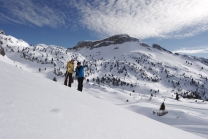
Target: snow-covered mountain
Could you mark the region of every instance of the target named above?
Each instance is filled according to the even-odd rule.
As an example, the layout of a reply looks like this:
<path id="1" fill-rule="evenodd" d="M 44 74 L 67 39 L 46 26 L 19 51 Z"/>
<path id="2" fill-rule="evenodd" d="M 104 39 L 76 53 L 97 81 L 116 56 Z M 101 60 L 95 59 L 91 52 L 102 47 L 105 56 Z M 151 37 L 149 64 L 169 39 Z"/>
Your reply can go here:
<path id="1" fill-rule="evenodd" d="M 5 63 L 6 59 L 0 56 L 0 89 L 1 87 L 0 96 L 0 138 L 3 139 L 60 139 L 67 139 L 71 138 L 76 139 L 120 139 L 135 139 L 139 138 L 144 139 L 158 139 L 165 138 L 172 139 L 179 138 L 200 139 L 200 137 L 164 124 L 127 110 L 123 109 L 119 107 L 97 99 L 87 94 L 79 92 L 75 89 L 70 89 L 62 85 L 46 79 L 42 77 L 15 67 Z"/>
<path id="2" fill-rule="evenodd" d="M 146 93 L 152 92 L 154 95 L 161 89 L 160 93 L 165 93 L 170 90 L 165 89 L 170 87 L 172 92 L 180 94 L 184 97 L 192 97 L 199 99 L 208 100 L 208 94 L 207 90 L 208 86 L 207 64 L 207 60 L 185 55 L 173 54 L 169 51 L 155 44 L 152 47 L 142 44 L 138 39 L 132 38 L 127 35 L 118 35 L 99 41 L 86 41 L 80 42 L 74 47 L 68 50 L 62 47 L 55 46 L 51 45 L 49 46 L 42 44 L 35 46 L 29 46 L 28 43 L 10 36 L 1 35 L 1 39 L 2 45 L 6 52 L 8 57 L 16 62 L 26 69 L 29 69 L 34 72 L 38 71 L 37 66 L 42 70 L 48 69 L 51 71 L 46 73 L 51 75 L 49 78 L 55 73 L 57 75 L 63 75 L 66 62 L 72 58 L 85 64 L 89 65 L 89 69 L 86 72 L 86 76 L 90 81 L 92 83 L 103 85 L 113 86 L 115 88 L 119 88 L 122 86 L 127 86 L 129 91 L 137 90 L 139 88 L 147 89 Z M 162 88 L 153 88 L 157 85 L 165 86 Z M 106 45 L 108 41 L 110 43 L 107 45 Z"/>
<path id="3" fill-rule="evenodd" d="M 207 126 L 208 122 L 207 104 L 208 96 L 208 66 L 208 60 L 206 59 L 173 53 L 155 44 L 151 47 L 146 44 L 142 43 L 139 39 L 133 38 L 127 35 L 118 35 L 98 41 L 87 41 L 79 42 L 75 47 L 67 49 L 62 47 L 57 46 L 40 44 L 36 46 L 31 46 L 23 40 L 19 40 L 11 36 L 0 34 L 0 40 L 8 59 L 12 60 L 11 64 L 17 67 L 45 77 L 51 80 L 55 77 L 59 83 L 63 83 L 64 79 L 65 67 L 67 61 L 73 59 L 89 66 L 86 70 L 86 77 L 89 81 L 85 80 L 84 91 L 100 99 L 108 101 L 112 103 L 144 115 L 151 118 L 159 121 L 208 138 Z M 169 114 L 163 118 L 159 118 L 151 114 L 153 109 L 158 109 L 160 105 L 164 100 L 167 108 L 169 106 Z M 179 101 L 175 100 L 176 94 L 179 94 L 180 98 Z M 76 81 L 72 87 L 72 88 L 76 88 Z M 196 126 L 191 125 L 196 124 Z"/>

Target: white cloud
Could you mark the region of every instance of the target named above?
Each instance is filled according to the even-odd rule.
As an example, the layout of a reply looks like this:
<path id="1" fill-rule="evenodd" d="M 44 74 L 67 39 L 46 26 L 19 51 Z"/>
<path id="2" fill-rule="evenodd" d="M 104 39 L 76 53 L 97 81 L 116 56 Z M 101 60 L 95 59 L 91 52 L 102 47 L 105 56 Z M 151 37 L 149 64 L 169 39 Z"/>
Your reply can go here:
<path id="1" fill-rule="evenodd" d="M 174 38 L 189 37 L 208 30 L 208 0 L 89 0 L 58 0 L 54 1 L 48 0 L 41 1 L 33 0 L 0 0 L 0 21 L 4 21 L 21 24 L 26 24 L 40 26 L 49 26 L 54 28 L 59 27 L 67 27 L 75 29 L 82 27 L 85 27 L 90 30 L 95 32 L 101 36 L 109 36 L 117 34 L 128 34 L 131 36 L 143 39 L 150 38 Z"/>
<path id="2" fill-rule="evenodd" d="M 208 47 L 202 46 L 200 47 L 186 48 L 182 48 L 178 50 L 172 51 L 175 53 L 191 54 L 199 54 L 208 53 Z"/>
<path id="3" fill-rule="evenodd" d="M 163 38 L 170 37 L 183 37 L 192 36 L 197 33 L 202 32 L 208 30 L 208 1 L 206 0 L 157 0 L 107 0 L 103 2 L 96 0 L 92 1 L 94 2 L 85 2 L 79 3 L 78 8 L 83 12 L 83 18 L 80 22 L 84 25 L 89 29 L 95 31 L 100 34 L 107 36 L 122 33 L 126 33 L 132 36 L 140 38 L 163 37 Z"/>

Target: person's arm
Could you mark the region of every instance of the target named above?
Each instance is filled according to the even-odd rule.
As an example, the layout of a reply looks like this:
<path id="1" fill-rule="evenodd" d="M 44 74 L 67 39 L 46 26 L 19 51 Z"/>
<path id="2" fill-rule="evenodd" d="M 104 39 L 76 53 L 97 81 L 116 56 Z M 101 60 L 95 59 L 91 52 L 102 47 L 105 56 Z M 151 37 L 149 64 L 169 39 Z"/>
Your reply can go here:
<path id="1" fill-rule="evenodd" d="M 78 69 L 76 67 L 75 71 L 76 73 L 76 78 L 78 75 Z"/>
<path id="2" fill-rule="evenodd" d="M 85 68 L 89 66 L 87 65 L 82 66 Z"/>
<path id="3" fill-rule="evenodd" d="M 69 64 L 68 66 L 69 63 L 67 63 L 66 67 L 66 71 L 68 71 Z"/>

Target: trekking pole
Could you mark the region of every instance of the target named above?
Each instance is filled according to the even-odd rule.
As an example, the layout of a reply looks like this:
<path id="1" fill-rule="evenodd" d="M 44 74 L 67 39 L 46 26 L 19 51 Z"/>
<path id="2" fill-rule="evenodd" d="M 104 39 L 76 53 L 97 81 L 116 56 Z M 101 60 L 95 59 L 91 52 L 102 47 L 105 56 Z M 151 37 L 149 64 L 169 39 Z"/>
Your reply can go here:
<path id="1" fill-rule="evenodd" d="M 85 78 L 85 82 L 84 85 L 86 89 L 86 83 L 87 83 Z"/>
<path id="2" fill-rule="evenodd" d="M 75 79 L 74 84 L 76 90 L 76 88 L 77 80 L 75 76 Z"/>
<path id="3" fill-rule="evenodd" d="M 79 88 L 78 87 L 78 78 L 76 78 L 76 84 L 75 89 Z"/>
<path id="4" fill-rule="evenodd" d="M 76 78 L 74 81 L 74 86 L 76 90 Z"/>
<path id="5" fill-rule="evenodd" d="M 83 81 L 83 90 L 81 91 L 84 91 L 85 86 L 84 81 L 85 83 L 85 78 Z"/>
<path id="6" fill-rule="evenodd" d="M 85 87 L 87 90 L 87 78 L 85 81 Z"/>
<path id="7" fill-rule="evenodd" d="M 73 81 L 75 89 L 76 89 L 76 78 L 74 72 L 73 75 L 73 79 L 74 83 Z"/>
<path id="8" fill-rule="evenodd" d="M 67 70 L 64 75 L 65 79 L 64 77 L 64 85 L 68 86 L 67 85 L 66 79 L 67 75 Z"/>

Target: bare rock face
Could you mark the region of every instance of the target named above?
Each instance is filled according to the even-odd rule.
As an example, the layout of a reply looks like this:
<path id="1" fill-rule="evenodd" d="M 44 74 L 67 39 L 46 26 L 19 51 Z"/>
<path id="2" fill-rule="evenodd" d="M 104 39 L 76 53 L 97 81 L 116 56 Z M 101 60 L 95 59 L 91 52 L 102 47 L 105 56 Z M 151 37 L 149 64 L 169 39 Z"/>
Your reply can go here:
<path id="1" fill-rule="evenodd" d="M 151 47 L 149 45 L 145 43 L 141 43 L 140 45 L 146 47 Z"/>
<path id="2" fill-rule="evenodd" d="M 76 50 L 82 48 L 87 48 L 91 49 L 101 47 L 108 46 L 114 44 L 114 45 L 117 44 L 121 44 L 127 42 L 140 42 L 139 39 L 130 37 L 129 35 L 124 34 L 120 35 L 116 35 L 99 41 L 82 41 L 78 43 L 75 47 L 71 48 L 68 49 L 71 50 Z"/>
<path id="3" fill-rule="evenodd" d="M 169 52 L 167 53 L 171 53 L 173 52 L 169 51 L 157 44 L 153 44 L 152 47 L 159 50 Z"/>
<path id="4" fill-rule="evenodd" d="M 0 55 L 5 56 L 5 52 L 2 46 L 3 42 L 1 40 L 0 43 Z M 5 34 L 5 32 L 4 31 L 0 29 L 0 34 L 6 35 Z"/>
<path id="5" fill-rule="evenodd" d="M 1 45 L 0 43 L 0 55 L 5 56 L 5 52 L 2 46 Z"/>

